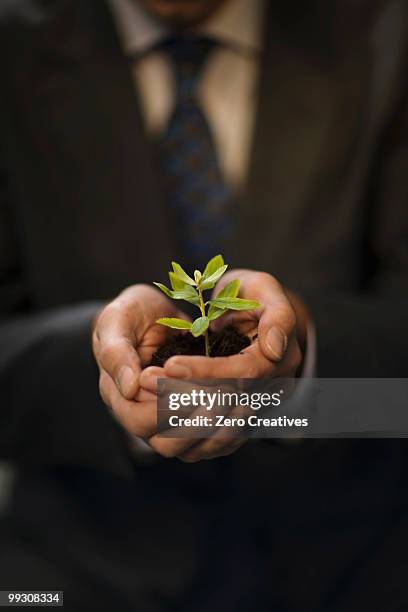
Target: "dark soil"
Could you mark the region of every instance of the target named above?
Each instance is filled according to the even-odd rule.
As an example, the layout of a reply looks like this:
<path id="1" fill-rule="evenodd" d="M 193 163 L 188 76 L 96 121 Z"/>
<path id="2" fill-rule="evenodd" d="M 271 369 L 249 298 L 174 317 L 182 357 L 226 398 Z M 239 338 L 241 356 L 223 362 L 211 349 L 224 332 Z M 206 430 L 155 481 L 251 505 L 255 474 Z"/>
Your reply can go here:
<path id="1" fill-rule="evenodd" d="M 175 355 L 205 355 L 205 351 L 204 336 L 196 338 L 189 333 L 169 336 L 167 342 L 154 354 L 150 365 L 159 366 L 163 366 L 167 359 Z M 250 338 L 242 334 L 234 326 L 228 326 L 219 332 L 209 332 L 210 353 L 212 357 L 224 357 L 236 354 L 251 344 Z"/>

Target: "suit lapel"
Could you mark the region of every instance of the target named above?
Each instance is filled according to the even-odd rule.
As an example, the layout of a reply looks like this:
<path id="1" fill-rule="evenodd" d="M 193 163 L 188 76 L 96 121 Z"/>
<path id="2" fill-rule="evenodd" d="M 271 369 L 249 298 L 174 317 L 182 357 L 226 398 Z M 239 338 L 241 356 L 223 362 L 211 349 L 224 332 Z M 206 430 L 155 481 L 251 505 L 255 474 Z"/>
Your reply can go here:
<path id="1" fill-rule="evenodd" d="M 168 263 L 172 249 L 156 184 L 153 154 L 144 133 L 130 69 L 120 49 L 110 16 L 103 2 L 69 3 L 70 11 L 49 15 L 45 26 L 35 31 L 25 57 L 26 63 L 18 85 L 23 103 L 22 114 L 30 134 L 29 147 L 24 151 L 26 179 L 24 183 L 27 193 L 22 202 L 30 202 L 21 213 L 29 229 L 26 233 L 34 283 L 39 292 L 38 299 L 40 303 L 110 295 L 130 283 L 160 279 Z"/>
<path id="2" fill-rule="evenodd" d="M 337 173 L 344 168 L 358 136 L 364 129 L 363 107 L 367 97 L 369 73 L 369 54 L 366 48 L 360 48 L 357 55 L 334 53 L 330 54 L 328 49 L 299 49 L 275 27 L 273 20 L 269 19 L 266 35 L 266 44 L 262 65 L 259 99 L 248 183 L 240 203 L 240 226 L 236 242 L 238 246 L 237 264 L 258 269 L 267 269 L 285 279 L 298 280 L 297 276 L 302 274 L 302 261 L 306 261 L 305 252 L 311 252 L 310 245 L 305 249 L 305 241 L 321 240 L 313 232 L 322 230 L 322 224 L 314 223 L 330 197 L 330 190 L 338 179 Z M 310 227 L 310 236 L 304 235 Z"/>

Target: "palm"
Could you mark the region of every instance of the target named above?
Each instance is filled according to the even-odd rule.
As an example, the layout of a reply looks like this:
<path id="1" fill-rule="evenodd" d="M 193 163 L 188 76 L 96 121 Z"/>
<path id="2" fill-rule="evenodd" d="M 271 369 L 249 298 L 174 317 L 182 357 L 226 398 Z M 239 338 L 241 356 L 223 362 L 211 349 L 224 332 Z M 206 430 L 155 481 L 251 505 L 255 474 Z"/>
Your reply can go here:
<path id="1" fill-rule="evenodd" d="M 218 330 L 222 329 L 228 325 L 232 325 L 242 333 L 242 334 L 250 336 L 252 338 L 257 332 L 258 325 L 259 321 L 259 316 L 252 312 L 230 312 L 223 316 L 218 320 L 216 321 Z"/>
<path id="2" fill-rule="evenodd" d="M 168 329 L 156 323 L 156 320 L 161 317 L 175 317 L 187 319 L 188 317 L 178 308 L 176 304 L 163 295 L 155 289 L 150 288 L 149 294 L 143 303 L 142 312 L 143 323 L 139 330 L 136 348 L 142 363 L 143 368 L 149 364 L 153 355 L 163 343 L 164 344 L 168 333 Z"/>

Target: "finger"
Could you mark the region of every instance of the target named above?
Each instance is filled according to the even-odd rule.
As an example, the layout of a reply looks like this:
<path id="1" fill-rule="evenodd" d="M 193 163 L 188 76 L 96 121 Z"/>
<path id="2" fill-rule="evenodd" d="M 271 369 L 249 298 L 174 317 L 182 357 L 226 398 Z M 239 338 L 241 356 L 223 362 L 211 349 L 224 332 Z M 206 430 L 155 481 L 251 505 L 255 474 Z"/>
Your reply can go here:
<path id="1" fill-rule="evenodd" d="M 294 378 L 296 377 L 303 358 L 296 336 L 297 335 L 293 335 L 289 341 L 289 344 L 283 360 L 276 364 L 276 368 L 273 375 L 278 378 Z"/>
<path id="2" fill-rule="evenodd" d="M 214 459 L 220 457 L 227 456 L 235 452 L 244 444 L 245 440 L 240 438 L 218 438 L 214 436 L 214 437 L 203 441 L 190 448 L 180 456 L 178 458 L 187 463 L 192 463 L 204 460 Z"/>
<path id="3" fill-rule="evenodd" d="M 225 357 L 183 356 L 174 356 L 167 361 L 164 367 L 165 376 L 182 379 L 240 378 L 261 378 L 270 375 L 273 371 L 273 366 L 269 360 L 259 349 L 259 345 L 256 341 L 255 343 L 240 353 L 236 355 Z"/>
<path id="4" fill-rule="evenodd" d="M 169 458 L 174 458 L 184 453 L 190 447 L 197 443 L 198 439 L 196 438 L 167 438 L 161 437 L 156 434 L 149 438 L 148 443 L 155 451 L 164 457 Z"/>
<path id="5" fill-rule="evenodd" d="M 141 438 L 148 438 L 155 434 L 157 426 L 156 401 L 148 401 L 138 402 L 126 400 L 120 393 L 111 377 L 103 370 L 100 376 L 100 384 L 101 394 L 104 400 L 112 409 L 115 417 L 127 431 L 131 434 Z"/>
<path id="6" fill-rule="evenodd" d="M 179 458 L 186 462 L 194 462 L 206 459 L 212 459 L 231 454 L 243 445 L 247 438 L 244 431 L 243 427 L 237 423 L 232 425 L 222 427 L 212 436 L 187 449 Z M 242 417 L 242 406 L 235 406 L 228 414 L 228 418 L 233 420 Z"/>
<path id="7" fill-rule="evenodd" d="M 143 370 L 140 376 L 139 383 L 141 387 L 150 392 L 156 394 L 157 392 L 157 384 L 158 378 L 164 378 L 165 376 L 164 368 L 156 366 L 149 366 Z"/>
<path id="8" fill-rule="evenodd" d="M 165 438 L 163 434 L 152 436 L 148 442 L 155 451 L 165 457 L 170 458 L 184 456 L 187 450 L 202 442 L 202 438 L 199 434 L 195 438 L 191 434 L 191 425 L 178 425 L 178 434 L 177 438 Z M 190 460 L 197 460 L 214 456 L 221 456 L 225 454 L 230 454 L 237 446 L 236 441 L 237 437 L 242 433 L 240 429 L 231 431 L 231 429 L 221 428 L 213 438 L 213 443 L 209 444 L 208 457 L 206 455 L 208 442 L 204 441 L 204 454 L 198 457 L 193 453 L 193 458 Z M 187 416 L 190 418 L 206 415 L 206 405 L 202 405 Z M 231 414 L 235 414 L 234 409 L 239 411 L 242 409 L 234 407 Z M 228 414 L 232 410 L 228 409 Z M 184 392 L 188 392 L 186 388 Z"/>
<path id="9" fill-rule="evenodd" d="M 210 329 L 215 332 L 220 332 L 225 328 L 229 326 L 236 327 L 243 335 L 247 335 L 251 338 L 256 334 L 259 318 L 259 311 L 230 311 L 210 323 Z"/>
<path id="10" fill-rule="evenodd" d="M 260 310 L 251 313 L 259 318 L 258 330 L 260 347 L 262 351 L 268 359 L 277 362 L 283 359 L 288 345 L 288 341 L 295 328 L 296 322 L 295 313 L 281 285 L 272 275 L 262 272 L 256 273 L 248 271 L 242 271 L 241 295 L 244 297 L 258 300 L 262 306 Z"/>
<path id="11" fill-rule="evenodd" d="M 270 294 L 262 309 L 258 327 L 258 340 L 262 353 L 271 361 L 278 362 L 283 359 L 287 350 L 289 340 L 295 330 L 296 322 L 296 317 L 294 311 L 282 289 L 275 294 Z"/>
<path id="12" fill-rule="evenodd" d="M 135 401 L 138 402 L 153 401 L 157 402 L 157 396 L 156 394 L 146 390 L 144 388 L 140 387 L 138 393 L 136 394 Z"/>
<path id="13" fill-rule="evenodd" d="M 106 371 L 115 382 L 123 397 L 130 399 L 136 395 L 138 388 L 138 381 L 141 370 L 140 359 L 134 347 L 135 341 L 135 330 L 141 322 L 136 309 L 131 313 L 128 308 L 112 304 L 107 307 L 100 317 L 95 329 L 96 341 L 96 355 L 99 366 Z"/>
<path id="14" fill-rule="evenodd" d="M 277 363 L 282 360 L 286 352 L 289 339 L 295 328 L 296 322 L 295 313 L 281 285 L 272 275 L 260 272 L 245 271 L 238 271 L 241 279 L 241 288 L 240 295 L 245 298 L 256 299 L 261 303 L 261 309 L 236 316 L 235 313 L 227 315 L 232 323 L 243 320 L 241 317 L 246 317 L 249 325 L 251 319 L 258 320 L 258 335 L 260 348 L 266 358 Z M 222 326 L 222 322 L 217 325 Z"/>

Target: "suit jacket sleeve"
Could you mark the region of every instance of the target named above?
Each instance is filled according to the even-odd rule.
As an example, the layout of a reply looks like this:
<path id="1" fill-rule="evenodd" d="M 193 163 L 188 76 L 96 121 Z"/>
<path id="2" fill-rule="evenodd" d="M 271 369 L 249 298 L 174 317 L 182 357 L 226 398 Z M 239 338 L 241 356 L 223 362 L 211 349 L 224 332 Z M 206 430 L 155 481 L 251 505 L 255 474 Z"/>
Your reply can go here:
<path id="1" fill-rule="evenodd" d="M 0 458 L 12 460 L 18 464 L 34 467 L 40 464 L 83 465 L 105 469 L 126 476 L 131 474 L 130 452 L 124 432 L 115 422 L 99 397 L 97 368 L 91 352 L 90 331 L 91 321 L 101 304 L 87 303 L 30 314 L 29 294 L 19 261 L 17 236 L 13 235 L 12 210 L 6 194 L 6 182 L 4 174 L 0 181 Z"/>
<path id="2" fill-rule="evenodd" d="M 367 196 L 367 223 L 364 249 L 367 254 L 367 264 L 364 273 L 368 280 L 363 291 L 355 294 L 305 295 L 305 299 L 309 302 L 316 325 L 318 346 L 317 371 L 320 376 L 335 377 L 407 377 L 408 307 L 408 83 L 404 82 L 391 119 L 385 129 L 381 143 L 371 170 L 371 182 Z"/>

